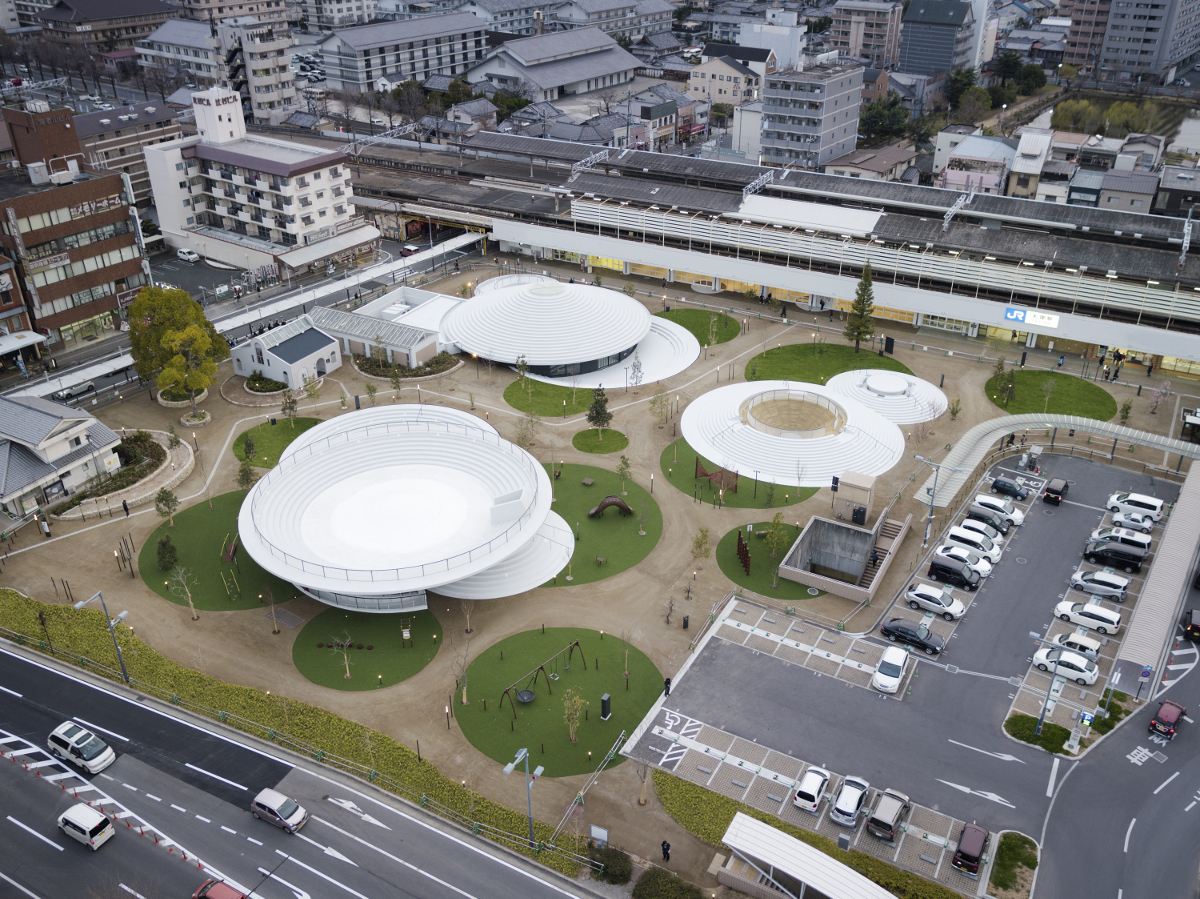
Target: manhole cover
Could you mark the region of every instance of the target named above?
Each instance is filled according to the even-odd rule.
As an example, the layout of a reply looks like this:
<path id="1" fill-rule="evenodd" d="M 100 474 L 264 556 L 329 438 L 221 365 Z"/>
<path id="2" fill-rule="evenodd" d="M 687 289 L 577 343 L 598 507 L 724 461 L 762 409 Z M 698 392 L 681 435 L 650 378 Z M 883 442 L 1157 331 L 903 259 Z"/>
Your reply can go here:
<path id="1" fill-rule="evenodd" d="M 1049 509 L 1044 509 L 1043 512 L 1044 515 L 1050 516 L 1054 515 L 1055 510 Z"/>
<path id="2" fill-rule="evenodd" d="M 1016 557 L 1015 561 L 1019 564 L 1027 564 L 1027 559 L 1023 557 Z"/>
<path id="3" fill-rule="evenodd" d="M 810 587 L 807 591 L 809 595 L 816 596 L 820 594 L 820 590 L 816 588 Z"/>
<path id="4" fill-rule="evenodd" d="M 1077 482 L 1075 480 L 1069 479 L 1065 482 L 1070 486 L 1074 486 Z"/>

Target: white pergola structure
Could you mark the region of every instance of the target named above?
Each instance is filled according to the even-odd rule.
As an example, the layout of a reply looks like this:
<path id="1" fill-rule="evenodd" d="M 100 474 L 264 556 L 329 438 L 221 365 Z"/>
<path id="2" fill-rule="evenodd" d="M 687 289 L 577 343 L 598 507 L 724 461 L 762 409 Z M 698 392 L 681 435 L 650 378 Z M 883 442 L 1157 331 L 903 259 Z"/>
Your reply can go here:
<path id="1" fill-rule="evenodd" d="M 902 425 L 934 420 L 946 411 L 949 404 L 943 391 L 931 383 L 911 375 L 885 369 L 861 369 L 841 373 L 829 379 L 827 386 L 834 391 L 857 401 L 898 425 Z"/>

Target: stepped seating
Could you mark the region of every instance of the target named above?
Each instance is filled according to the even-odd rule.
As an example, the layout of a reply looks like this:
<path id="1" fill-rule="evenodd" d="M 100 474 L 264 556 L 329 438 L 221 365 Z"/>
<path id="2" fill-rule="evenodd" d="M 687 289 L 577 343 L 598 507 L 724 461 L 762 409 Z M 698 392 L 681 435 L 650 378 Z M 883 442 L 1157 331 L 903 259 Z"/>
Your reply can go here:
<path id="1" fill-rule="evenodd" d="M 945 394 L 933 384 L 916 377 L 886 370 L 874 369 L 861 369 L 838 374 L 828 381 L 827 387 L 842 397 L 847 397 L 860 403 L 890 421 L 900 425 L 936 419 L 946 411 L 948 404 Z M 907 382 L 907 390 L 902 393 L 882 393 L 868 388 L 868 383 L 872 376 L 879 376 L 893 382 Z"/>

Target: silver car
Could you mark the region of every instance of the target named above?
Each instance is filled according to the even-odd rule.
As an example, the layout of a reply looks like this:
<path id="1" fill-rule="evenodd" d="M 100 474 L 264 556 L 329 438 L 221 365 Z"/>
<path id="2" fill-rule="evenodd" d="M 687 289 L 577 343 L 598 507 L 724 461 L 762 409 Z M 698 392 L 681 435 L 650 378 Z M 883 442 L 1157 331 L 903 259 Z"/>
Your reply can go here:
<path id="1" fill-rule="evenodd" d="M 940 588 L 935 586 L 914 582 L 905 593 L 904 598 L 910 608 L 915 610 L 922 609 L 941 616 L 947 621 L 952 621 L 962 617 L 965 612 L 965 607 L 962 602 L 952 597 L 950 588 Z"/>
<path id="2" fill-rule="evenodd" d="M 846 827 L 855 827 L 859 816 L 863 811 L 870 788 L 869 783 L 864 779 L 857 777 L 847 777 L 843 783 L 836 800 L 829 813 L 830 818 L 833 822 Z"/>
<path id="3" fill-rule="evenodd" d="M 1071 588 L 1096 596 L 1109 598 L 1117 602 L 1121 602 L 1125 600 L 1130 581 L 1126 578 L 1104 571 L 1087 571 L 1079 570 L 1071 578 Z"/>

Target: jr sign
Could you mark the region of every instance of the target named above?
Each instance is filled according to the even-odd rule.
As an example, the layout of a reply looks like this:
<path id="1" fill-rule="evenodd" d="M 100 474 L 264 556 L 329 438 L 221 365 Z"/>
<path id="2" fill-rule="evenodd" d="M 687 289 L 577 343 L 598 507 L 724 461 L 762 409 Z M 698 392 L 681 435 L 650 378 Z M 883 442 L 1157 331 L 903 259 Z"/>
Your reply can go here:
<path id="1" fill-rule="evenodd" d="M 1005 318 L 1009 321 L 1022 323 L 1031 327 L 1057 328 L 1060 320 L 1060 316 L 1017 307 L 1006 307 Z"/>

